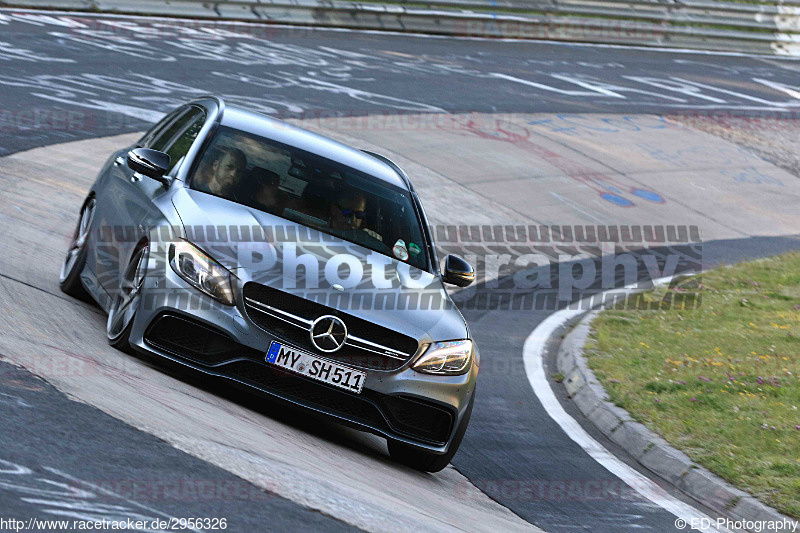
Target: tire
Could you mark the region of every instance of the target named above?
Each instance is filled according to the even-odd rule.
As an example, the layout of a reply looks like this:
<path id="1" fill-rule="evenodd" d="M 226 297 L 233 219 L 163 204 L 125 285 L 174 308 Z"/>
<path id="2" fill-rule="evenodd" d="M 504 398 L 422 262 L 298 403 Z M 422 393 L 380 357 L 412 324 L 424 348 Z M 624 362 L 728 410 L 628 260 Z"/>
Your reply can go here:
<path id="1" fill-rule="evenodd" d="M 87 251 L 88 246 L 87 242 L 90 234 L 96 205 L 96 201 L 93 197 L 86 201 L 81 211 L 78 223 L 73 234 L 68 251 L 63 263 L 59 277 L 59 286 L 62 292 L 70 296 L 84 300 L 89 300 L 89 295 L 81 283 L 80 275 L 86 263 Z"/>
<path id="2" fill-rule="evenodd" d="M 470 420 L 475 396 L 474 391 L 466 411 L 449 447 L 445 454 L 435 454 L 401 442 L 389 439 L 387 443 L 390 457 L 400 463 L 420 471 L 434 473 L 442 470 L 448 465 L 458 450 Z"/>
<path id="3" fill-rule="evenodd" d="M 112 301 L 107 320 L 106 332 L 109 345 L 128 354 L 135 353 L 129 341 L 134 320 L 141 298 L 141 292 L 144 282 L 149 254 L 149 247 L 147 243 L 142 243 L 135 249 L 130 261 L 122 275 L 119 288 Z"/>

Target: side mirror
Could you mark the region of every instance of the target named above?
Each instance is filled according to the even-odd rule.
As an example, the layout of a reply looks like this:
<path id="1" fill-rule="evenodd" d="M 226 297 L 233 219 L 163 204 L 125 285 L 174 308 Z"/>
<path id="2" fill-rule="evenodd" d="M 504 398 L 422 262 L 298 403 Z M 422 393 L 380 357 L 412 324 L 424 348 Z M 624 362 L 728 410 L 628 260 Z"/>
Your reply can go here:
<path id="1" fill-rule="evenodd" d="M 466 287 L 475 281 L 475 273 L 473 267 L 466 261 L 460 257 L 455 255 L 448 255 L 445 259 L 443 281 L 460 287 Z"/>
<path id="2" fill-rule="evenodd" d="M 144 148 L 136 148 L 128 152 L 127 157 L 127 164 L 134 171 L 161 182 L 164 186 L 169 186 L 170 180 L 164 177 L 169 168 L 170 160 L 170 155 L 156 150 Z"/>

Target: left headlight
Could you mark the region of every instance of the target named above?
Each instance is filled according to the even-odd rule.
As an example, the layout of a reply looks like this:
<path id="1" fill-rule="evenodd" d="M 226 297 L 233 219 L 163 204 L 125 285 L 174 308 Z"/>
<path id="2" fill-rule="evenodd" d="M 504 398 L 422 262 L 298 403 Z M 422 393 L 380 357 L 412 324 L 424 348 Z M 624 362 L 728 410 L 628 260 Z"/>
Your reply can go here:
<path id="1" fill-rule="evenodd" d="M 425 351 L 412 366 L 414 370 L 425 373 L 455 375 L 467 373 L 472 358 L 473 348 L 473 344 L 471 340 L 456 340 L 452 341 L 435 342 L 429 345 Z"/>
<path id="2" fill-rule="evenodd" d="M 169 258 L 172 269 L 183 279 L 202 292 L 226 305 L 235 305 L 230 278 L 230 272 L 198 248 L 187 241 L 179 241 L 170 245 Z"/>

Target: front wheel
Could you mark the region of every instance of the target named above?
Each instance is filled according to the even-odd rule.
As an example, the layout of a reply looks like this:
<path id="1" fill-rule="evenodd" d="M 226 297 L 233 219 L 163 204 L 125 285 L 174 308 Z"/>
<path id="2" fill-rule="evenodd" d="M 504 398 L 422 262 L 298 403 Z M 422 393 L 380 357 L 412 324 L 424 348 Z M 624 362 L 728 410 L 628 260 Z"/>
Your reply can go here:
<path id="1" fill-rule="evenodd" d="M 81 212 L 78 224 L 72 237 L 67 254 L 62 265 L 59 277 L 59 286 L 62 292 L 77 298 L 85 298 L 87 294 L 80 280 L 80 275 L 86 262 L 88 244 L 88 240 L 91 230 L 96 204 L 96 200 L 92 198 L 85 203 Z"/>
<path id="2" fill-rule="evenodd" d="M 446 453 L 441 455 L 432 453 L 401 442 L 389 439 L 387 442 L 389 454 L 393 460 L 420 471 L 434 473 L 442 470 L 448 465 L 458 450 L 470 420 L 475 396 L 474 391 L 460 424 Z"/>
<path id="3" fill-rule="evenodd" d="M 107 336 L 109 344 L 113 347 L 127 353 L 133 353 L 129 339 L 135 315 L 140 303 L 141 295 L 141 290 L 144 284 L 149 253 L 149 247 L 145 244 L 141 244 L 135 251 L 121 278 L 120 287 L 113 299 L 108 315 L 107 326 Z"/>

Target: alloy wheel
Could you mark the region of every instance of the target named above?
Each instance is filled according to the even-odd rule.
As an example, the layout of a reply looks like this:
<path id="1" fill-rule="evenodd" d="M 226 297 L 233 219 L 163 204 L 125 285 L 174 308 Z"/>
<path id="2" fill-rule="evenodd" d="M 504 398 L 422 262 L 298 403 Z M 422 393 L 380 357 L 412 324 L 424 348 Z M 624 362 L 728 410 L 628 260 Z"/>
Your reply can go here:
<path id="1" fill-rule="evenodd" d="M 91 230 L 94 214 L 96 202 L 93 197 L 83 209 L 72 239 L 60 273 L 59 280 L 62 283 L 66 280 L 78 263 L 78 259 L 83 251 Z"/>
<path id="2" fill-rule="evenodd" d="M 145 245 L 137 249 L 123 274 L 119 289 L 113 300 L 108 316 L 107 333 L 109 340 L 113 341 L 121 337 L 131 323 L 139 303 L 139 298 L 146 274 L 147 262 L 149 254 L 149 247 Z"/>

